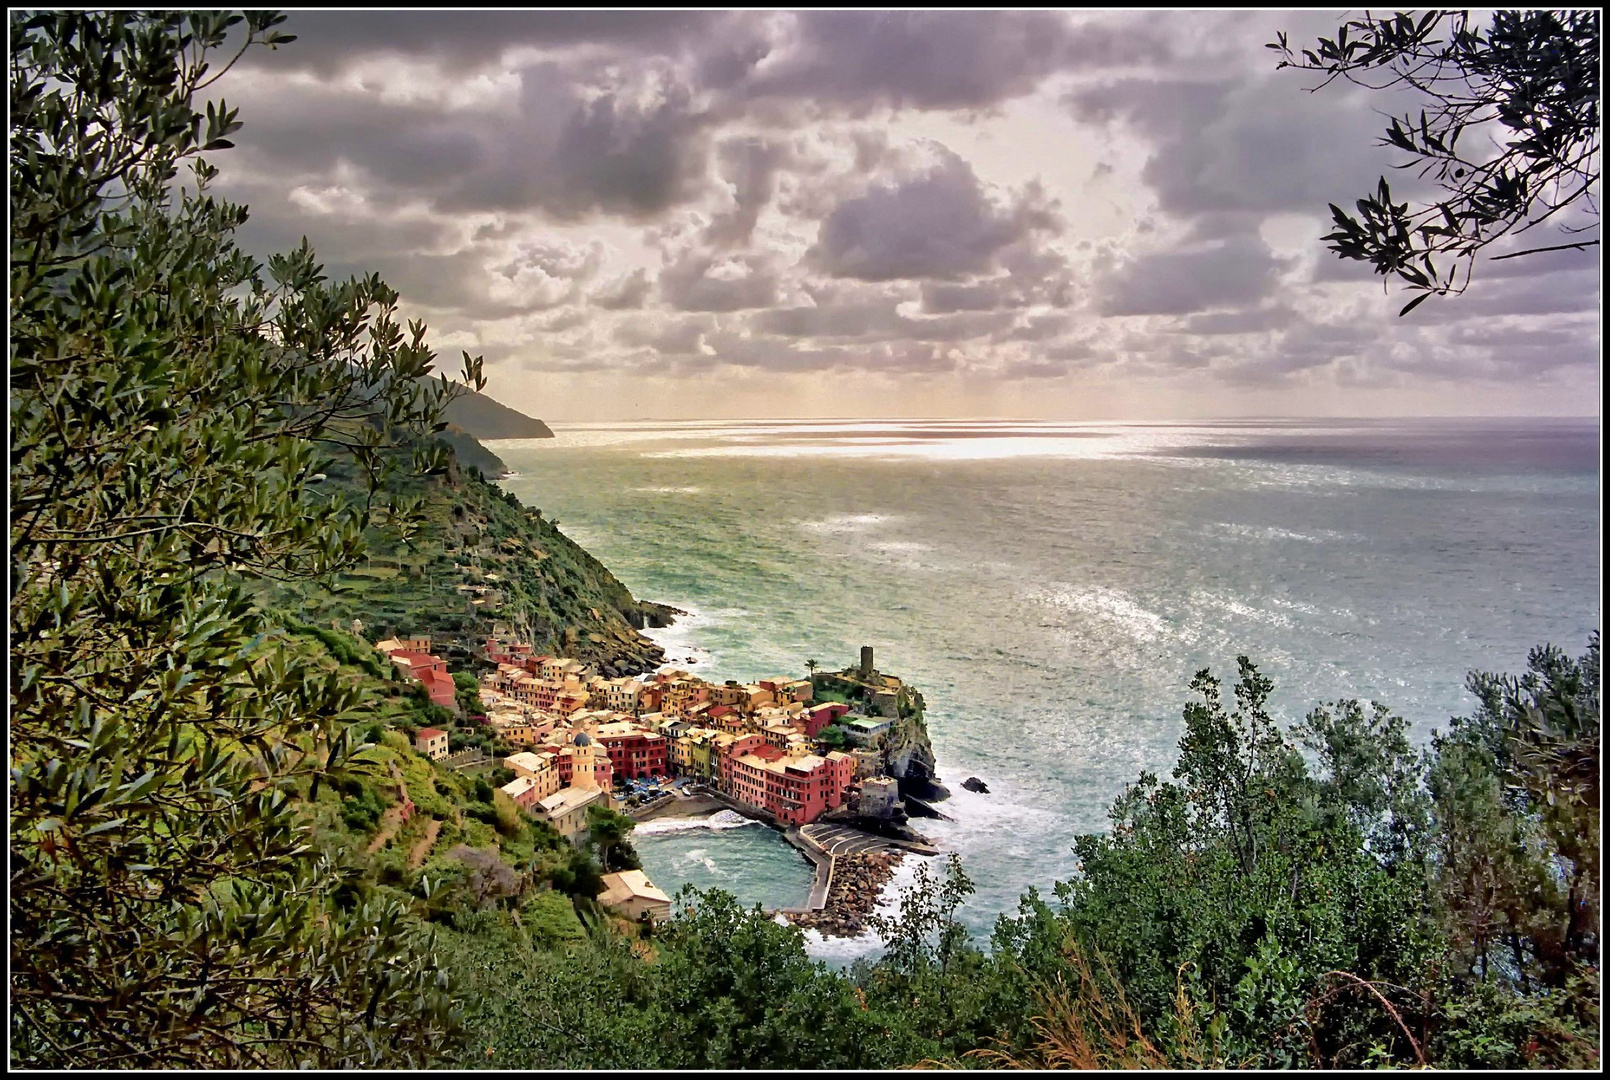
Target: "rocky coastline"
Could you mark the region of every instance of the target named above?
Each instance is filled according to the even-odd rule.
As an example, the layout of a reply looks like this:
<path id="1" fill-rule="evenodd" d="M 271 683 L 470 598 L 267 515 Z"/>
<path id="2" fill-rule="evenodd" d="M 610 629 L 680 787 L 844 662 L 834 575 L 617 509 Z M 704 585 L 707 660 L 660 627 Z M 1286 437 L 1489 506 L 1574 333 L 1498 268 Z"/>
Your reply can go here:
<path id="1" fill-rule="evenodd" d="M 800 928 L 816 930 L 825 937 L 856 937 L 865 931 L 868 916 L 876 909 L 882 889 L 892 877 L 903 855 L 902 851 L 848 854 L 836 856 L 831 885 L 824 907 L 818 911 L 789 912 L 786 917 Z"/>

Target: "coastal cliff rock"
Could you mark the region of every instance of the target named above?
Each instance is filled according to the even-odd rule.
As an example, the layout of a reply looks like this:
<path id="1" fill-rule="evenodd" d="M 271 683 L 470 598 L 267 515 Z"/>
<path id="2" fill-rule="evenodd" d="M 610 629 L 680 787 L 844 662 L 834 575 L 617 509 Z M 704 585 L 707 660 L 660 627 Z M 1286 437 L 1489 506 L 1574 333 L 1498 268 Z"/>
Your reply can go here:
<path id="1" fill-rule="evenodd" d="M 924 719 L 924 703 L 919 692 L 905 687 L 898 704 L 899 717 L 884 737 L 885 774 L 898 780 L 902 796 L 915 795 L 921 798 L 943 798 L 949 794 L 936 784 L 936 760 Z"/>

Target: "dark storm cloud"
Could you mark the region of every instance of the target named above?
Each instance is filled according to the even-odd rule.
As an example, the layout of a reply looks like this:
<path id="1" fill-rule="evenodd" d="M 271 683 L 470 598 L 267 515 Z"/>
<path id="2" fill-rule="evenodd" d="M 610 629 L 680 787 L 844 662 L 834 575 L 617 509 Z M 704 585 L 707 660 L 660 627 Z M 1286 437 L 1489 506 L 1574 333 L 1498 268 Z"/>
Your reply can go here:
<path id="1" fill-rule="evenodd" d="M 242 62 L 251 66 L 301 69 L 327 76 L 368 58 L 400 55 L 433 61 L 457 70 L 495 62 L 513 47 L 530 46 L 550 48 L 594 44 L 651 52 L 668 52 L 707 35 L 728 16 L 718 12 L 676 11 L 541 11 L 364 11 L 297 11 L 278 29 L 298 36 L 298 41 L 277 51 L 252 50 Z"/>
<path id="2" fill-rule="evenodd" d="M 1287 81 L 1275 75 L 1243 76 L 1214 80 L 1130 79 L 1075 91 L 1066 99 L 1077 115 L 1092 121 L 1123 120 L 1154 145 L 1142 175 L 1167 211 L 1185 216 L 1216 211 L 1244 211 L 1262 214 L 1290 211 L 1324 214 L 1328 202 L 1346 204 L 1373 191 L 1377 180 L 1398 158 L 1376 144 L 1386 123 L 1377 111 L 1384 101 L 1340 88 L 1322 101 L 1294 90 Z M 1396 195 L 1409 189 L 1402 173 L 1391 177 Z"/>
<path id="3" fill-rule="evenodd" d="M 882 106 L 930 109 L 979 109 L 1028 93 L 1052 72 L 1072 66 L 1097 66 L 1163 59 L 1166 46 L 1144 33 L 1120 33 L 1097 26 L 1074 26 L 1063 13 L 1046 11 L 808 11 L 795 14 L 789 39 L 772 50 L 735 91 L 753 97 L 782 96 L 820 104 L 829 103 L 857 115 Z"/>
<path id="4" fill-rule="evenodd" d="M 994 270 L 997 253 L 1033 231 L 1055 231 L 1055 218 L 1038 192 L 1025 192 L 1013 206 L 1001 207 L 990 201 L 969 163 L 949 151 L 924 175 L 872 187 L 866 194 L 841 202 L 822 223 L 816 244 L 806 256 L 814 266 L 836 276 L 877 282 L 900 279 L 953 279 Z"/>
<path id="5" fill-rule="evenodd" d="M 376 95 L 344 87 L 288 85 L 249 113 L 250 124 L 241 137 L 244 163 L 256 172 L 294 182 L 333 175 L 339 166 L 356 170 L 368 186 L 396 201 L 419 199 L 443 211 L 540 211 L 561 221 L 602 213 L 642 221 L 701 194 L 707 171 L 706 119 L 693 108 L 688 89 L 662 80 L 648 95 L 606 90 L 585 98 L 558 65 L 545 63 L 521 69 L 517 107 L 512 115 L 387 102 Z"/>
<path id="6" fill-rule="evenodd" d="M 1260 237 L 1242 237 L 1189 248 L 1144 254 L 1114 269 L 1102 284 L 1100 314 L 1112 316 L 1191 314 L 1213 308 L 1252 304 L 1270 295 L 1276 284 L 1278 263 Z"/>

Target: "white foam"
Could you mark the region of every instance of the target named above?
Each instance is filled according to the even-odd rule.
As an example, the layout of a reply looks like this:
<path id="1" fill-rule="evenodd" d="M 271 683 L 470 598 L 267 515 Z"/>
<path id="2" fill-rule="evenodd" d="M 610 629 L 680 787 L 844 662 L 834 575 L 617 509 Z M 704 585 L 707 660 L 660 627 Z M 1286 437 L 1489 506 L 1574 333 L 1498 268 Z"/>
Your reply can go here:
<path id="1" fill-rule="evenodd" d="M 1192 602 L 1200 606 L 1212 606 L 1240 617 L 1282 627 L 1289 627 L 1293 625 L 1289 617 L 1279 613 L 1255 608 L 1234 598 L 1212 593 L 1202 590 L 1197 590 L 1192 593 Z"/>
<path id="2" fill-rule="evenodd" d="M 675 616 L 670 626 L 657 628 L 644 628 L 643 635 L 664 649 L 666 661 L 657 669 L 663 671 L 695 666 L 708 677 L 718 658 L 711 650 L 697 643 L 708 627 L 748 616 L 749 612 L 738 608 L 702 609 L 682 601 L 669 601 L 669 605 L 687 613 Z"/>
<path id="3" fill-rule="evenodd" d="M 846 966 L 860 957 L 870 957 L 884 950 L 885 941 L 869 927 L 856 937 L 824 937 L 818 930 L 808 929 L 804 931 L 807 955 L 836 966 Z M 898 915 L 901 895 L 915 884 L 918 866 L 934 864 L 929 871 L 931 878 L 939 869 L 940 856 L 922 856 L 906 853 L 880 891 L 874 913 L 891 918 Z"/>
<path id="4" fill-rule="evenodd" d="M 831 534 L 862 532 L 891 520 L 888 516 L 872 513 L 834 515 L 822 520 L 800 522 L 801 527 L 812 531 Z"/>
<path id="5" fill-rule="evenodd" d="M 646 821 L 635 826 L 634 833 L 641 835 L 678 832 L 699 829 L 722 830 L 762 824 L 730 810 L 722 810 L 709 817 L 699 818 L 665 818 Z"/>

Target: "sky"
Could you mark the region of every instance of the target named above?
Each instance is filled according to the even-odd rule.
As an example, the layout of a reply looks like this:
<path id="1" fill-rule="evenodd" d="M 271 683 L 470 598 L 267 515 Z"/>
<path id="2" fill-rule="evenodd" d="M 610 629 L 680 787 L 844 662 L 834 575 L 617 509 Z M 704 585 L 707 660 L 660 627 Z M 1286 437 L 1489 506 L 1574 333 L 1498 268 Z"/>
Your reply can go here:
<path id="1" fill-rule="evenodd" d="M 333 277 L 377 272 L 402 294 L 404 314 L 426 320 L 442 367 L 456 372 L 461 349 L 484 357 L 490 395 L 529 414 L 560 422 L 698 418 L 897 417 L 1189 418 L 1227 416 L 1598 415 L 1600 270 L 1598 249 L 1481 263 L 1464 296 L 1431 300 L 1399 319 L 1408 295 L 1324 250 L 1331 201 L 1348 207 L 1390 173 L 1395 193 L 1427 192 L 1378 141 L 1391 113 L 1418 103 L 1337 83 L 1312 94 L 1313 74 L 1278 70 L 1269 43 L 1284 29 L 1295 46 L 1335 32 L 1342 11 L 506 11 L 293 12 L 281 29 L 298 41 L 248 53 L 217 87 L 244 123 L 234 149 L 213 154 L 217 193 L 251 207 L 240 243 L 259 258 L 308 238 Z"/>

